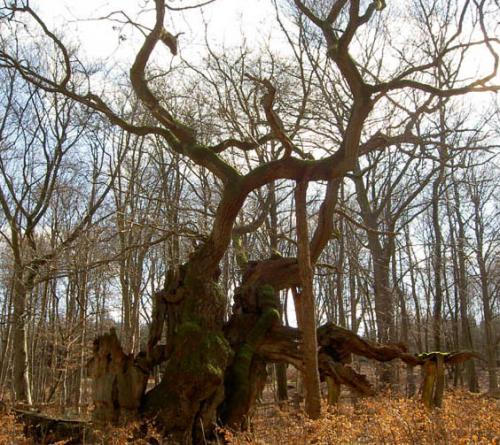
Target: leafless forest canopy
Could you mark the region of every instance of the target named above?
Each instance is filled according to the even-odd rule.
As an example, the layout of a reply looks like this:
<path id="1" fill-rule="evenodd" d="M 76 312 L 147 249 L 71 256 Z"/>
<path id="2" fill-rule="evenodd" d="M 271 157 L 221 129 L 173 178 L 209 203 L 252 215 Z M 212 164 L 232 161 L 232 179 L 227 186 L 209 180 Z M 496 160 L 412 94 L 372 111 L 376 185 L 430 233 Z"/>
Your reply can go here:
<path id="1" fill-rule="evenodd" d="M 418 390 L 419 374 L 412 367 L 425 364 L 424 352 L 472 351 L 475 358 L 450 369 L 445 385 L 497 394 L 500 334 L 500 226 L 499 187 L 500 101 L 498 0 L 423 0 L 269 0 L 270 17 L 259 29 L 245 29 L 246 39 L 236 36 L 232 45 L 217 43 L 216 32 L 202 18 L 222 0 L 195 2 L 148 0 L 142 6 L 95 16 L 94 24 L 111 28 L 122 59 L 93 59 L 82 37 L 53 24 L 49 9 L 25 0 L 1 1 L 0 15 L 0 400 L 38 406 L 59 405 L 78 412 L 94 406 L 95 417 L 115 422 L 128 416 L 155 416 L 165 434 L 180 443 L 202 443 L 219 420 L 233 427 L 244 427 L 268 374 L 277 400 L 286 399 L 293 366 L 298 369 L 307 414 L 314 419 L 320 412 L 320 380 L 327 380 L 331 404 L 341 383 L 369 395 L 373 388 L 349 364 L 350 352 L 377 360 L 390 360 L 381 344 L 408 365 L 376 365 L 377 380 L 410 397 Z"/>

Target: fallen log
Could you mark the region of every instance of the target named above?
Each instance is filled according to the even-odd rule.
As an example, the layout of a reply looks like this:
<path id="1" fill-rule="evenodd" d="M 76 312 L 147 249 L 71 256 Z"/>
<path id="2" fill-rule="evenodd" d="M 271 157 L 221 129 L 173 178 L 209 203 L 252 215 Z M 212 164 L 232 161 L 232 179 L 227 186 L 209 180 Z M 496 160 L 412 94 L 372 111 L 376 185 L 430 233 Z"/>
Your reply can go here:
<path id="1" fill-rule="evenodd" d="M 47 416 L 38 412 L 19 409 L 11 409 L 12 412 L 18 420 L 24 424 L 24 434 L 34 439 L 35 443 L 44 445 L 64 441 L 65 445 L 79 444 L 84 443 L 93 443 L 94 433 L 94 429 L 91 423 L 81 420 L 57 418 Z"/>

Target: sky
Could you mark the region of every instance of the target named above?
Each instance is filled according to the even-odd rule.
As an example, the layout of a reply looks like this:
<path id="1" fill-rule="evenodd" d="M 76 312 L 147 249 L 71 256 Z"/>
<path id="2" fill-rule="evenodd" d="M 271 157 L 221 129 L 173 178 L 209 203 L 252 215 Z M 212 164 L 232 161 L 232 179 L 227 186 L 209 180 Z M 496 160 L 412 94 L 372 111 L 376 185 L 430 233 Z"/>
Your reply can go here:
<path id="1" fill-rule="evenodd" d="M 65 41 L 79 42 L 79 54 L 85 61 L 107 61 L 114 67 L 120 67 L 123 72 L 127 72 L 138 48 L 144 39 L 131 25 L 125 27 L 107 20 L 98 20 L 115 11 L 124 10 L 131 19 L 142 24 L 152 25 L 154 19 L 153 0 L 32 0 L 33 7 L 52 28 L 65 34 Z M 182 33 L 178 39 L 180 51 L 183 58 L 195 63 L 206 53 L 205 42 L 205 23 L 207 27 L 208 41 L 212 48 L 237 47 L 243 40 L 249 48 L 262 47 L 271 41 L 271 46 L 283 53 L 290 50 L 279 28 L 272 0 L 217 0 L 204 7 L 181 12 L 166 12 L 166 28 L 174 34 Z M 490 70 L 493 62 L 488 50 L 476 48 L 465 65 L 464 75 L 472 78 L 480 71 Z M 170 0 L 169 4 L 175 6 L 187 6 L 201 3 L 207 0 Z M 479 94 L 472 100 L 480 109 L 487 101 L 491 104 L 491 96 Z M 165 47 L 154 53 L 156 57 L 170 57 Z M 392 11 L 384 10 L 383 13 L 397 13 L 397 7 L 393 5 L 396 9 Z M 168 68 L 168 58 L 163 65 Z M 500 84 L 500 72 L 496 78 Z M 123 19 L 119 14 L 112 17 Z M 389 63 L 386 56 L 383 64 Z"/>
<path id="2" fill-rule="evenodd" d="M 130 26 L 122 28 L 120 24 L 98 19 L 106 16 L 115 11 L 124 10 L 131 19 L 143 24 L 153 24 L 153 1 L 135 0 L 88 0 L 84 1 L 68 0 L 36 0 L 33 4 L 36 11 L 50 24 L 67 35 L 78 39 L 81 43 L 81 50 L 88 56 L 100 59 L 129 60 L 142 40 L 141 35 Z M 205 28 L 202 23 L 206 23 L 208 27 L 209 42 L 215 46 L 232 46 L 245 39 L 249 41 L 257 39 L 257 44 L 266 43 L 270 34 L 277 31 L 274 19 L 275 13 L 271 0 L 217 0 L 201 9 L 179 12 L 166 12 L 166 27 L 173 34 L 182 33 L 179 39 L 180 51 L 191 51 L 195 53 L 204 43 Z M 169 3 L 176 6 L 197 4 L 193 1 L 177 1 Z M 123 19 L 123 16 L 117 14 L 112 17 Z M 120 41 L 119 35 L 125 36 L 126 40 Z"/>

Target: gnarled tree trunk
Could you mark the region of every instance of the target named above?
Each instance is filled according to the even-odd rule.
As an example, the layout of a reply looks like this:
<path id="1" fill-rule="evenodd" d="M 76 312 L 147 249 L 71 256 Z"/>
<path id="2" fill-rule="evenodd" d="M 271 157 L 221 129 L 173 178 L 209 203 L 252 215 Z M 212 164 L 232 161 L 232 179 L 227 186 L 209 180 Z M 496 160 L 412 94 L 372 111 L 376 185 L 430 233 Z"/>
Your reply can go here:
<path id="1" fill-rule="evenodd" d="M 192 261 L 181 267 L 174 273 L 170 273 L 165 290 L 157 298 L 164 300 L 160 303 L 165 309 L 167 328 L 166 360 L 163 379 L 158 386 L 146 394 L 142 408 L 146 414 L 151 413 L 161 425 L 167 436 L 175 443 L 190 443 L 199 441 L 204 433 L 215 428 L 216 410 L 224 397 L 224 375 L 232 355 L 232 351 L 222 329 L 226 300 L 216 282 L 217 275 L 208 276 L 196 267 L 196 262 Z M 160 327 L 150 339 L 148 353 L 153 356 L 154 347 L 159 339 Z M 162 324 L 164 319 L 160 316 L 155 322 Z"/>

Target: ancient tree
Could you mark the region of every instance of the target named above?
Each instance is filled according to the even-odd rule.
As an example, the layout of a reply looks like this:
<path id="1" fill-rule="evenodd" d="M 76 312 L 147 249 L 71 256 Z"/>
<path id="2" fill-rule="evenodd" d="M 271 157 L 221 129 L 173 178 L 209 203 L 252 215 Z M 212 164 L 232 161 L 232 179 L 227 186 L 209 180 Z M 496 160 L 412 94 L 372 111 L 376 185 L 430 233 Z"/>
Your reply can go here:
<path id="1" fill-rule="evenodd" d="M 333 218 L 341 179 L 355 168 L 363 154 L 416 142 L 420 135 L 415 129 L 420 116 L 434 112 L 438 99 L 473 92 L 496 91 L 500 88 L 491 84 L 497 70 L 497 57 L 488 34 L 486 2 L 457 4 L 455 28 L 439 35 L 440 46 L 427 45 L 423 54 L 409 47 L 392 48 L 387 54 L 377 44 L 377 26 L 397 19 L 385 1 L 364 2 L 343 0 L 320 2 L 293 0 L 293 13 L 284 26 L 288 39 L 297 37 L 294 65 L 302 94 L 300 107 L 286 113 L 279 101 L 278 79 L 272 71 L 243 69 L 239 81 L 253 97 L 253 108 L 246 112 L 257 115 L 252 132 L 244 133 L 229 124 L 208 137 L 201 127 L 172 108 L 155 85 L 150 70 L 155 49 L 166 47 L 174 57 L 181 43 L 166 27 L 166 14 L 175 14 L 164 0 L 154 0 L 154 23 L 139 28 L 145 37 L 130 68 L 130 86 L 149 118 L 136 125 L 105 99 L 74 80 L 83 75 L 79 61 L 27 2 L 17 1 L 1 9 L 4 22 L 21 37 L 23 21 L 39 28 L 44 36 L 58 51 L 56 73 L 47 73 L 41 65 L 31 64 L 15 52 L 16 44 L 5 42 L 0 51 L 0 67 L 21 75 L 36 88 L 68 98 L 104 115 L 111 123 L 134 135 L 159 137 L 171 152 L 211 173 L 217 182 L 220 197 L 208 236 L 196 248 L 185 263 L 168 270 L 164 288 L 156 292 L 147 347 L 136 355 L 125 354 L 114 332 L 96 340 L 90 371 L 94 379 L 97 418 L 109 420 L 141 414 L 154 417 L 169 440 L 181 443 L 201 442 L 214 429 L 216 418 L 235 427 L 243 425 L 264 381 L 266 362 L 284 361 L 303 369 L 303 364 L 314 360 L 314 350 L 302 355 L 302 336 L 296 329 L 280 327 L 277 294 L 282 289 L 297 288 L 299 300 L 304 295 L 303 314 L 304 343 L 315 337 L 314 317 L 306 316 L 312 297 L 311 272 L 332 235 Z M 287 180 L 297 184 L 298 224 L 302 225 L 298 235 L 298 258 L 274 255 L 263 261 L 247 261 L 239 288 L 231 296 L 224 293 L 218 284 L 220 262 L 232 242 L 236 219 L 249 194 L 279 180 Z M 435 83 L 433 74 L 445 60 L 458 62 L 477 46 L 483 46 L 492 60 L 491 70 L 471 82 L 465 73 L 453 86 Z M 316 99 L 333 88 L 339 88 L 339 102 L 329 101 L 329 109 L 335 134 L 325 150 L 314 150 L 301 141 L 314 130 L 314 114 L 306 112 Z M 349 381 L 367 393 L 363 380 L 357 379 L 335 351 L 327 341 L 326 356 L 318 357 L 320 372 L 330 377 L 331 387 Z M 304 207 L 308 182 L 325 189 L 310 242 L 304 231 Z M 148 374 L 162 362 L 164 374 L 159 385 L 144 394 Z M 386 360 L 403 356 L 412 362 L 419 361 L 399 348 L 389 348 L 389 357 L 375 347 L 374 357 Z M 245 168 L 233 160 L 233 153 L 257 154 Z M 226 324 L 223 318 L 229 297 L 234 300 L 232 317 Z M 422 4 L 422 16 L 430 21 L 434 9 Z M 325 65 L 330 75 L 321 77 L 321 86 L 313 79 Z M 258 156 L 272 145 L 277 148 L 272 157 Z M 443 31 L 429 26 L 428 33 Z M 213 83 L 214 95 L 220 92 Z M 238 122 L 238 112 L 231 115 Z M 401 117 L 393 118 L 396 109 Z M 319 345 L 323 341 L 319 330 Z"/>

